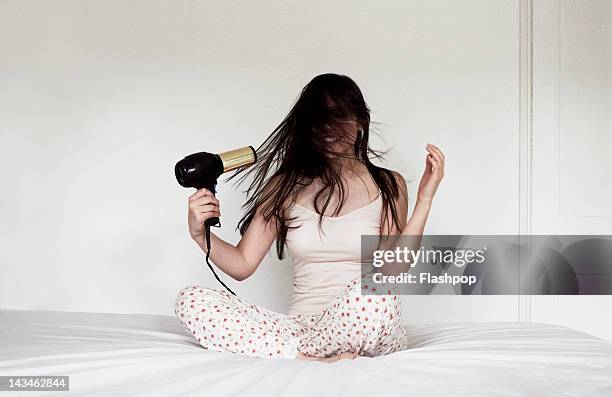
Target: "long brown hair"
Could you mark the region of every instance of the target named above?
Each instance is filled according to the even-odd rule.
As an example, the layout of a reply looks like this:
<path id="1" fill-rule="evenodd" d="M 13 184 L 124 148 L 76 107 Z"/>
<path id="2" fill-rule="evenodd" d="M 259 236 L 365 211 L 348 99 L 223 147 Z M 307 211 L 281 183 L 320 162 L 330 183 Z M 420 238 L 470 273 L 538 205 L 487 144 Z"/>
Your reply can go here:
<path id="1" fill-rule="evenodd" d="M 323 219 L 323 215 L 334 193 L 339 192 L 339 203 L 334 213 L 338 213 L 344 203 L 346 194 L 338 162 L 339 158 L 347 155 L 332 150 L 330 142 L 347 141 L 346 122 L 357 122 L 359 133 L 352 144 L 354 149 L 350 156 L 363 162 L 381 192 L 383 203 L 382 222 L 388 222 L 388 210 L 397 228 L 401 227 L 395 202 L 399 195 L 399 188 L 393 173 L 389 170 L 372 164 L 370 157 L 382 159 L 384 152 L 377 151 L 369 147 L 370 121 L 370 111 L 357 84 L 347 76 L 329 73 L 316 76 L 304 88 L 288 114 L 283 120 L 257 149 L 257 163 L 249 168 L 239 168 L 227 181 L 242 173 L 239 183 L 254 172 L 254 179 L 246 191 L 249 197 L 243 207 L 247 209 L 237 226 L 242 236 L 249 226 L 259 206 L 266 222 L 276 219 L 278 225 L 276 243 L 278 259 L 282 259 L 288 229 L 295 227 L 288 224 L 294 218 L 288 218 L 285 213 L 286 203 L 293 204 L 300 191 L 318 177 L 324 187 L 314 197 L 314 207 L 319 214 L 319 227 Z M 322 197 L 324 202 L 322 210 L 316 207 Z"/>

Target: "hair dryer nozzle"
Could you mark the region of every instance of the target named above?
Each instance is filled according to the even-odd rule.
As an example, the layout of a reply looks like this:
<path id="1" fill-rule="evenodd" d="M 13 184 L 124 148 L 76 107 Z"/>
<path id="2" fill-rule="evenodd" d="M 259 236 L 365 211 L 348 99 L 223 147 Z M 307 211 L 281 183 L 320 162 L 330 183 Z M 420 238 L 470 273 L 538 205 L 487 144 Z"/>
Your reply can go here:
<path id="1" fill-rule="evenodd" d="M 223 163 L 223 171 L 224 173 L 243 166 L 247 166 L 252 164 L 256 162 L 257 158 L 255 149 L 251 146 L 248 146 L 236 149 L 221 153 L 219 155 Z"/>

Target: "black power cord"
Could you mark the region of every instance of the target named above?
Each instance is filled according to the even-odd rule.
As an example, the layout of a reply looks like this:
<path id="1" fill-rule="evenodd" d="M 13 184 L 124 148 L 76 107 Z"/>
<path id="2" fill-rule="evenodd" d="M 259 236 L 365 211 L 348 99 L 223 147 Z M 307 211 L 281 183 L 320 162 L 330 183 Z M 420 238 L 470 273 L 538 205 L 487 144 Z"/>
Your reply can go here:
<path id="1" fill-rule="evenodd" d="M 210 241 L 210 229 L 211 225 L 206 224 L 205 227 L 205 237 L 207 248 L 206 258 L 206 262 L 208 266 L 214 275 L 216 279 L 225 289 L 231 293 L 231 294 L 236 295 L 219 277 L 217 274 L 209 261 L 210 249 L 211 246 Z M 220 222 L 218 222 L 218 223 L 213 226 L 217 227 L 220 227 Z"/>

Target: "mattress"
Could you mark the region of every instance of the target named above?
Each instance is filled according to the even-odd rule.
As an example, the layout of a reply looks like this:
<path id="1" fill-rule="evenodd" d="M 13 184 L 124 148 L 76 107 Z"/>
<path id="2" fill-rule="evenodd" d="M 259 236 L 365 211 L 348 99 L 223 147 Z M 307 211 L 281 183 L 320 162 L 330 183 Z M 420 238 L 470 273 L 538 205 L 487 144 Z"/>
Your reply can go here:
<path id="1" fill-rule="evenodd" d="M 303 396 L 539 396 L 612 396 L 612 344 L 584 333 L 560 326 L 528 323 L 454 323 L 419 325 L 407 324 L 409 349 L 381 357 L 344 360 L 331 364 L 280 359 L 259 359 L 203 350 L 172 316 L 111 314 L 17 310 L 0 310 L 0 375 L 69 375 L 69 392 L 29 392 L 33 395 L 72 396 L 272 396 L 280 395 Z M 28 392 L 6 393 L 8 395 L 24 395 Z"/>

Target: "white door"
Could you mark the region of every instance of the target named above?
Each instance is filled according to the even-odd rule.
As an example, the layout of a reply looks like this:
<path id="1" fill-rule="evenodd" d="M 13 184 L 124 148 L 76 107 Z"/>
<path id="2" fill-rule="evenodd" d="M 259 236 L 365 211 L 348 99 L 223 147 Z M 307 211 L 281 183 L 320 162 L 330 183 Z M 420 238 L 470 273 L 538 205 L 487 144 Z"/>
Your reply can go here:
<path id="1" fill-rule="evenodd" d="M 531 187 L 531 195 L 527 198 L 531 205 L 527 225 L 532 234 L 565 234 L 569 235 L 612 234 L 612 2 L 608 0 L 573 1 L 540 0 L 533 3 L 533 120 L 530 144 L 525 147 L 531 160 L 531 171 L 524 176 Z M 612 341 L 612 296 L 533 296 L 528 298 L 526 306 L 526 319 L 535 322 L 556 323 L 585 331 Z"/>

